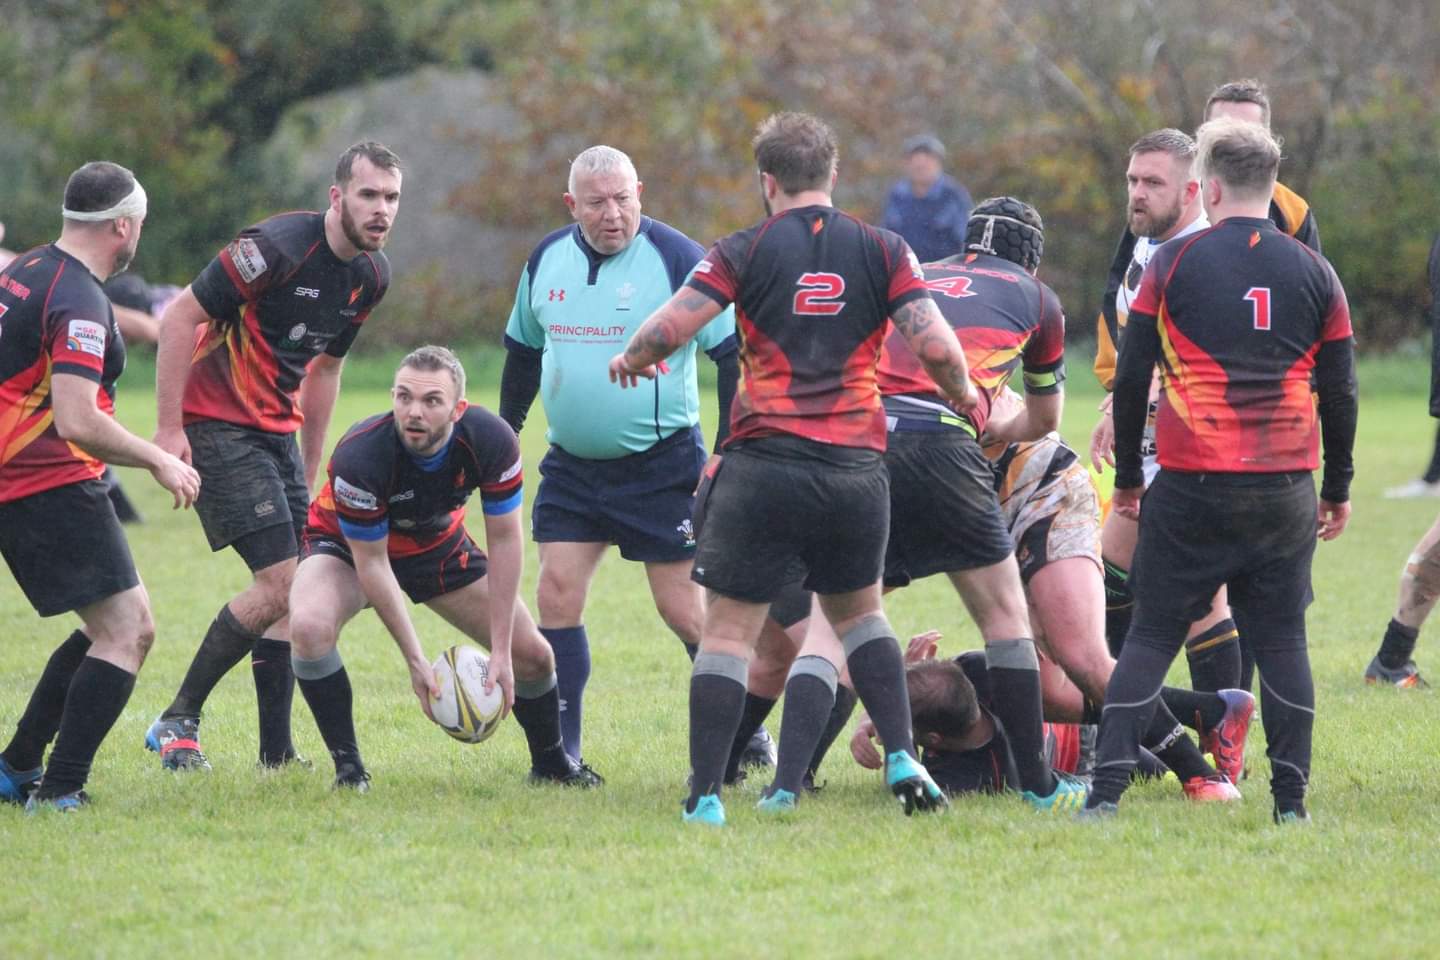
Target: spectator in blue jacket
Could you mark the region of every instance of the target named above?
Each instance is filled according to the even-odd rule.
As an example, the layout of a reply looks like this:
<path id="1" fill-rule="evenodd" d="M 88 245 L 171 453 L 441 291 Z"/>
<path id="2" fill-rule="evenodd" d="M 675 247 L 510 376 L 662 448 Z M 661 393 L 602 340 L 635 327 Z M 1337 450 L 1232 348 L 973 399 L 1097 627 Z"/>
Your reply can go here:
<path id="1" fill-rule="evenodd" d="M 922 262 L 936 261 L 961 251 L 963 247 L 966 225 L 973 203 L 967 188 L 942 172 L 946 148 L 934 135 L 924 134 L 908 138 L 903 146 L 905 178 L 895 183 L 888 196 L 882 226 L 901 234 Z"/>

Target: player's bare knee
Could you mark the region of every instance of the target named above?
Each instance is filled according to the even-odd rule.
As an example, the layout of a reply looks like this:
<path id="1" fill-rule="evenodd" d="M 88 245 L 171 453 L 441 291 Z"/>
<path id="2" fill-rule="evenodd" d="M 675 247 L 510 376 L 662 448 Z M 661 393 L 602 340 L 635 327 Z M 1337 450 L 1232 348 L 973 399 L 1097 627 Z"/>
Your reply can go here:
<path id="1" fill-rule="evenodd" d="M 334 649 L 338 641 L 338 628 L 332 618 L 315 609 L 305 609 L 292 612 L 289 621 L 289 631 L 290 641 L 294 654 L 305 659 L 318 659 Z"/>
<path id="2" fill-rule="evenodd" d="M 530 681 L 543 680 L 555 671 L 555 661 L 552 648 L 537 631 L 516 631 L 512 638 L 512 668 L 517 679 Z"/>
<path id="3" fill-rule="evenodd" d="M 537 607 L 542 624 L 551 627 L 576 626 L 582 621 L 587 592 L 584 585 L 569 582 L 542 567 L 537 590 Z"/>

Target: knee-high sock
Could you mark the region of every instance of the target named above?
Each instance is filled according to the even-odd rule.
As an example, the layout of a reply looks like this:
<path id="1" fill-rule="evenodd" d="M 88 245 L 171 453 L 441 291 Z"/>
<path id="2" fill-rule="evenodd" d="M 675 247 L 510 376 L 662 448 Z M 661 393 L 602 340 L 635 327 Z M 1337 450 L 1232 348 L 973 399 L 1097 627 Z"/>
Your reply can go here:
<path id="1" fill-rule="evenodd" d="M 314 717 L 322 737 L 338 771 L 342 765 L 348 763 L 363 768 L 353 721 L 353 693 L 347 672 L 337 650 L 314 661 L 292 656 L 292 669 L 302 694 Z"/>
<path id="2" fill-rule="evenodd" d="M 16 731 L 10 743 L 0 755 L 11 768 L 18 771 L 29 771 L 41 766 L 45 748 L 55 736 L 60 726 L 68 690 L 91 645 L 89 638 L 80 630 L 76 630 L 53 651 L 21 717 L 17 723 Z"/>
<path id="3" fill-rule="evenodd" d="M 162 714 L 166 720 L 182 717 L 198 718 L 209 695 L 221 678 L 251 651 L 260 637 L 247 629 L 236 619 L 228 605 L 222 607 L 213 621 L 194 656 L 175 698 Z"/>
<path id="4" fill-rule="evenodd" d="M 1021 638 L 986 642 L 985 650 L 987 671 L 991 687 L 992 709 L 1003 725 L 1011 744 L 1023 790 L 1048 797 L 1055 789 L 1054 777 L 1044 752 L 1043 704 L 1037 655 L 1031 638 Z"/>
<path id="5" fill-rule="evenodd" d="M 1215 769 L 1206 762 L 1196 743 L 1189 736 L 1168 708 L 1163 697 L 1156 702 L 1149 726 L 1143 736 L 1141 749 L 1149 751 L 1166 765 L 1183 782 L 1196 777 L 1207 777 L 1216 774 Z"/>
<path id="6" fill-rule="evenodd" d="M 1418 640 L 1419 628 L 1407 626 L 1392 618 L 1387 625 L 1377 656 L 1383 666 L 1389 669 L 1399 669 L 1411 660 Z"/>
<path id="7" fill-rule="evenodd" d="M 837 686 L 834 703 L 824 729 L 810 761 L 808 771 L 812 778 L 816 777 L 827 753 L 839 735 L 844 730 L 852 715 L 857 701 L 856 694 L 849 687 Z"/>
<path id="8" fill-rule="evenodd" d="M 747 691 L 741 716 L 726 764 L 725 783 L 733 783 L 738 776 L 741 757 L 751 738 L 762 725 L 773 709 L 777 701 L 771 698 L 761 697 Z"/>
<path id="9" fill-rule="evenodd" d="M 899 751 L 915 757 L 912 728 L 904 661 L 892 628 L 882 613 L 876 613 L 862 619 L 841 637 L 851 678 L 858 698 L 867 710 L 888 755 Z"/>
<path id="10" fill-rule="evenodd" d="M 262 638 L 255 643 L 252 653 L 252 672 L 256 691 L 259 726 L 259 761 L 264 766 L 279 766 L 297 755 L 292 740 L 291 719 L 295 681 L 291 663 L 290 642 L 271 638 Z"/>
<path id="11" fill-rule="evenodd" d="M 1119 652 L 1123 647 L 1133 614 L 1134 598 L 1128 583 L 1128 570 L 1109 560 L 1104 560 L 1103 565 L 1106 602 L 1106 639 L 1112 657 L 1118 658 Z"/>
<path id="12" fill-rule="evenodd" d="M 517 722 L 525 733 L 533 767 L 540 767 L 562 758 L 554 756 L 557 749 L 563 753 L 563 738 L 561 728 L 557 676 L 552 672 L 548 677 L 537 681 L 515 681 L 514 715 Z"/>
<path id="13" fill-rule="evenodd" d="M 723 781 L 725 765 L 744 703 L 748 665 L 744 658 L 701 651 L 696 657 L 692 673 L 689 702 L 690 730 L 691 791 L 687 806 L 690 811 L 701 796 L 719 794 Z"/>
<path id="14" fill-rule="evenodd" d="M 86 657 L 75 672 L 67 695 L 55 745 L 35 795 L 38 800 L 52 799 L 82 788 L 87 780 L 96 752 L 124 708 L 134 689 L 136 675 L 95 657 Z"/>
<path id="15" fill-rule="evenodd" d="M 774 787 L 797 794 L 802 790 L 804 777 L 835 703 L 838 671 L 827 659 L 817 656 L 802 656 L 794 660 L 787 679 Z"/>
<path id="16" fill-rule="evenodd" d="M 583 625 L 562 628 L 541 628 L 540 631 L 552 647 L 555 656 L 561 726 L 566 752 L 576 759 L 581 759 L 583 706 L 583 694 L 591 672 L 591 664 L 587 632 Z"/>
<path id="17" fill-rule="evenodd" d="M 1208 692 L 1238 687 L 1241 679 L 1241 657 L 1239 635 L 1234 620 L 1226 618 L 1185 643 L 1185 648 L 1194 690 Z"/>
<path id="18" fill-rule="evenodd" d="M 1181 723 L 1201 733 L 1211 730 L 1223 720 L 1227 703 L 1215 693 L 1186 690 L 1167 686 L 1162 688 L 1161 697 L 1163 704 Z"/>

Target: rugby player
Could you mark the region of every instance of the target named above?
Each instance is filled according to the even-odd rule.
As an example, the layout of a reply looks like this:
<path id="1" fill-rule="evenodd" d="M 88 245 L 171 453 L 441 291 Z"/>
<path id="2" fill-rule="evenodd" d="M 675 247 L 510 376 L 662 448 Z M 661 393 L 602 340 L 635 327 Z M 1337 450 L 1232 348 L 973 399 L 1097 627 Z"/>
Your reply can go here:
<path id="1" fill-rule="evenodd" d="M 1109 685 L 1100 728 L 1095 782 L 1086 809 L 1093 817 L 1113 813 L 1129 779 L 1141 733 L 1150 724 L 1163 679 L 1190 623 L 1208 606 L 1217 588 L 1228 583 L 1230 603 L 1261 675 L 1262 714 L 1271 764 L 1275 820 L 1281 823 L 1308 820 L 1304 802 L 1309 773 L 1315 697 L 1306 647 L 1305 610 L 1311 599 L 1310 567 L 1317 539 L 1334 540 L 1346 526 L 1357 408 L 1350 321 L 1343 289 L 1328 261 L 1277 228 L 1267 217 L 1280 160 L 1280 147 L 1264 125 L 1222 117 L 1199 130 L 1197 162 L 1210 229 L 1155 251 L 1132 307 L 1114 381 L 1117 479 L 1111 507 L 1140 521 L 1135 568 L 1136 614 Z M 1155 426 L 1161 470 L 1140 502 L 1143 485 L 1141 441 L 1155 363 L 1161 363 L 1161 398 Z M 1318 465 L 1319 432 L 1324 434 L 1324 471 L 1318 503 L 1311 473 Z"/>
<path id="2" fill-rule="evenodd" d="M 650 313 L 680 287 L 705 250 L 673 227 L 641 214 L 643 184 L 627 154 L 599 144 L 580 153 L 571 164 L 565 203 L 576 223 L 546 235 L 525 263 L 505 333 L 506 361 L 502 378 L 500 415 L 519 433 L 538 391 L 547 416 L 549 451 L 540 465 L 541 482 L 532 510 L 532 534 L 539 547 L 540 573 L 537 596 L 540 629 L 555 651 L 567 752 L 581 758 L 583 695 L 591 670 L 589 637 L 583 621 L 589 586 L 609 545 L 617 544 L 622 558 L 643 563 L 657 611 L 694 658 L 703 622 L 703 594 L 689 578 L 696 540 L 690 507 L 706 456 L 700 430 L 696 352 L 701 347 L 717 365 L 718 450 L 725 437 L 738 373 L 732 311 L 723 312 L 669 362 L 669 372 L 644 391 L 620 392 L 606 385 L 602 365 Z"/>
<path id="3" fill-rule="evenodd" d="M 289 724 L 294 685 L 288 636 L 288 601 L 309 500 L 323 457 L 325 435 L 338 391 L 343 361 L 362 325 L 388 289 L 391 269 L 383 252 L 400 200 L 401 172 L 398 157 L 383 145 L 368 141 L 352 145 L 339 157 L 326 211 L 283 213 L 244 229 L 163 312 L 157 359 L 157 445 L 196 466 L 206 486 L 195 507 L 212 551 L 232 547 L 252 572 L 252 584 L 221 607 L 206 633 L 173 701 L 146 732 L 145 743 L 169 770 L 210 768 L 198 742 L 201 711 L 213 687 L 239 661 L 250 655 L 259 713 L 259 760 L 264 767 L 296 760 Z"/>
<path id="4" fill-rule="evenodd" d="M 720 792 L 726 760 L 743 706 L 748 662 L 770 605 L 794 561 L 804 561 L 809 587 L 843 645 L 852 679 L 886 746 L 886 782 L 910 811 L 943 805 L 944 799 L 914 755 L 901 651 L 882 610 L 880 584 L 888 526 L 888 483 L 884 468 L 885 414 L 873 375 L 888 316 L 926 367 L 942 395 L 963 412 L 976 404 L 963 351 L 931 299 L 918 263 L 898 235 L 865 224 L 832 207 L 838 149 L 830 127 L 811 115 L 784 112 L 762 120 L 753 144 L 767 220 L 717 242 L 680 291 L 652 315 L 610 365 L 610 376 L 626 387 L 658 374 L 658 365 L 729 305 L 735 303 L 743 369 L 724 457 L 708 491 L 706 524 L 692 574 L 711 594 L 690 688 L 691 791 L 682 815 L 686 822 L 724 824 Z M 835 667 L 824 661 L 816 678 L 834 691 Z"/>
<path id="5" fill-rule="evenodd" d="M 115 384 L 125 365 L 125 346 L 101 282 L 125 269 L 136 252 L 147 210 L 146 193 L 131 171 L 104 161 L 85 164 L 71 175 L 65 187 L 62 231 L 56 242 L 21 253 L 0 272 L 0 551 L 26 598 L 42 618 L 75 611 L 83 623 L 52 653 L 6 748 L 0 754 L 0 800 L 72 812 L 88 801 L 84 788 L 97 750 L 128 701 L 155 633 L 149 601 L 102 477 L 106 463 L 143 467 L 174 497 L 175 505 L 189 507 L 200 490 L 200 476 L 176 457 L 130 433 L 114 420 Z M 53 738 L 56 744 L 41 774 L 45 748 Z"/>
<path id="6" fill-rule="evenodd" d="M 491 651 L 486 693 L 498 686 L 525 733 L 532 757 L 531 779 L 578 786 L 597 786 L 602 779 L 564 752 L 553 655 L 517 595 L 523 565 L 522 466 L 515 432 L 494 414 L 465 400 L 465 371 L 454 354 L 442 347 L 424 346 L 403 358 L 392 387 L 393 411 L 357 422 L 337 444 L 328 467 L 328 482 L 311 505 L 291 598 L 292 666 L 336 767 L 335 786 L 366 790 L 371 779 L 361 759 L 353 719 L 351 684 L 336 646 L 343 626 L 367 605 L 373 607 L 401 651 L 422 709 L 431 716 L 429 697 L 439 690 L 403 600 L 422 603 Z M 488 556 L 474 543 L 464 525 L 466 500 L 480 491 Z"/>

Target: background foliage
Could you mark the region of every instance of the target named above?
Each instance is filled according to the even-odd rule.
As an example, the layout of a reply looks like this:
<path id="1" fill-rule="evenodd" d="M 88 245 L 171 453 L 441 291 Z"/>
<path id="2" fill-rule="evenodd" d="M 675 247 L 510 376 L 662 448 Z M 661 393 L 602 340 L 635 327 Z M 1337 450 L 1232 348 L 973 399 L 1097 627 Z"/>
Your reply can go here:
<path id="1" fill-rule="evenodd" d="M 1155 0 L 984 0 L 959 6 L 937 0 L 826 0 L 805 4 L 755 4 L 741 0 L 616 0 L 603 6 L 570 0 L 355 0 L 344 5 L 261 0 L 236 5 L 212 0 L 0 0 L 8 30 L 0 34 L 0 217 L 9 225 L 8 247 L 43 241 L 53 233 L 56 186 L 81 159 L 109 156 L 141 171 L 153 199 L 141 269 L 153 280 L 184 283 L 241 224 L 268 213 L 287 171 L 266 167 L 261 150 L 288 110 L 307 99 L 435 64 L 483 69 L 518 117 L 455 150 L 483 150 L 483 174 L 452 199 L 478 223 L 511 228 L 513 265 L 563 214 L 555 200 L 570 156 L 590 142 L 612 142 L 632 153 L 647 185 L 648 209 L 706 242 L 758 216 L 747 142 L 756 120 L 776 108 L 809 109 L 829 118 L 842 138 L 841 205 L 875 217 L 904 136 L 931 129 L 950 145 L 950 169 L 979 197 L 1007 191 L 1034 202 L 1048 221 L 1045 275 L 1061 294 L 1077 327 L 1087 330 L 1122 216 L 1125 149 L 1140 134 L 1165 124 L 1194 129 L 1207 93 L 1217 82 L 1253 74 L 1271 85 L 1276 128 L 1288 141 L 1283 178 L 1313 203 L 1326 248 L 1349 289 L 1362 344 L 1389 346 L 1419 332 L 1426 251 L 1440 221 L 1440 124 L 1428 101 L 1440 74 L 1440 7 L 1420 0 L 1350 0 L 1164 3 Z M 452 335 L 455 315 L 419 282 L 408 291 L 401 276 L 395 302 L 439 334 Z M 503 303 L 514 288 L 511 280 L 481 294 Z"/>

